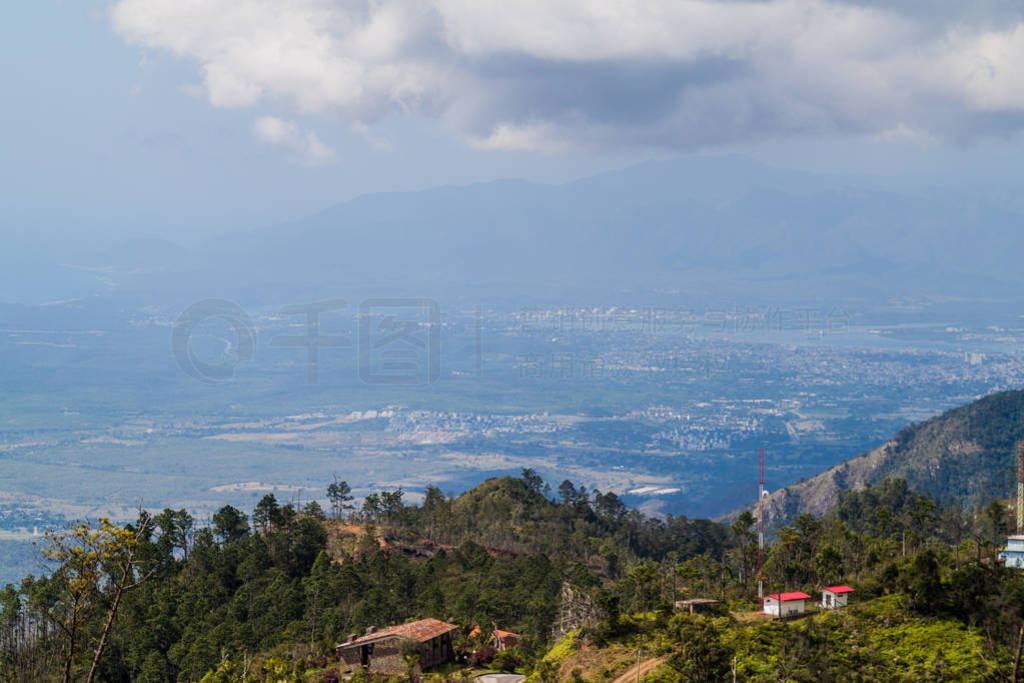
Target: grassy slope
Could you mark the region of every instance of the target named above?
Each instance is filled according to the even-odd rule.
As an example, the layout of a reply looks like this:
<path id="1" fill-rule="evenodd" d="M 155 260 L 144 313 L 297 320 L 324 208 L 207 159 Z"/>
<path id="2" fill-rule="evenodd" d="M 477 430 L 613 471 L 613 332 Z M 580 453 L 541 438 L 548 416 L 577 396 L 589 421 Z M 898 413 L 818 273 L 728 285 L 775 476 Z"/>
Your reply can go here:
<path id="1" fill-rule="evenodd" d="M 776 680 L 780 675 L 796 681 L 815 671 L 827 678 L 828 671 L 849 676 L 859 675 L 862 680 L 983 680 L 993 675 L 992 666 L 977 654 L 982 651 L 981 637 L 965 628 L 959 622 L 908 615 L 897 596 L 887 596 L 839 611 L 818 613 L 801 620 L 785 623 L 755 619 L 716 618 L 715 626 L 725 643 L 734 650 L 738 680 Z M 667 658 L 680 648 L 663 633 L 655 630 L 642 636 L 635 636 L 596 647 L 574 636 L 555 645 L 547 657 L 557 663 L 559 680 L 571 679 L 574 670 L 586 681 L 613 681 L 635 665 L 637 649 L 641 649 L 643 659 Z M 641 678 L 646 682 L 678 680 L 678 676 L 666 662 Z"/>

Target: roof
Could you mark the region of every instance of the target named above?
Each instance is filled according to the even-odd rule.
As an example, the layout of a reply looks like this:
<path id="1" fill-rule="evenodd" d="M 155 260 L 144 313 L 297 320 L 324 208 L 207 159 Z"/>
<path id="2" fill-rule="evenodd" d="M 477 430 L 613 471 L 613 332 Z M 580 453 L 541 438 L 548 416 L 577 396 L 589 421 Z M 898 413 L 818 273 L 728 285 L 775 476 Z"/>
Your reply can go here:
<path id="1" fill-rule="evenodd" d="M 339 645 L 337 650 L 390 638 L 397 638 L 416 641 L 422 643 L 457 629 L 456 625 L 430 618 L 408 623 L 387 627 Z"/>
<path id="2" fill-rule="evenodd" d="M 498 629 L 496 629 L 491 632 L 492 636 L 502 639 L 509 637 L 519 638 L 520 634 L 515 633 Z M 469 638 L 476 638 L 481 632 L 479 626 L 475 626 L 469 634 Z"/>
<path id="3" fill-rule="evenodd" d="M 767 595 L 766 598 L 771 598 L 781 602 L 790 601 L 811 599 L 811 596 L 797 590 L 796 592 L 791 592 Z"/>
<path id="4" fill-rule="evenodd" d="M 676 604 L 681 606 L 692 605 L 702 605 L 715 604 L 720 601 L 714 599 L 700 598 L 691 599 L 676 601 Z"/>
<path id="5" fill-rule="evenodd" d="M 854 589 L 848 586 L 844 585 L 834 586 L 826 587 L 822 590 L 837 594 L 841 594 L 850 593 L 854 592 Z"/>

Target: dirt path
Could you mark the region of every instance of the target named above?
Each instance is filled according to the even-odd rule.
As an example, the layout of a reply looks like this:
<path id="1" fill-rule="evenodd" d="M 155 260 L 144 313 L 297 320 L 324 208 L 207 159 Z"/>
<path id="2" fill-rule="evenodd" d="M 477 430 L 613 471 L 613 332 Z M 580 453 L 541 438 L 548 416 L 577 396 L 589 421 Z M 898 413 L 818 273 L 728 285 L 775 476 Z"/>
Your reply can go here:
<path id="1" fill-rule="evenodd" d="M 653 671 L 659 666 L 666 661 L 667 657 L 660 657 L 649 659 L 631 667 L 614 681 L 614 683 L 634 683 L 638 678 L 638 674 L 637 670 L 639 667 L 639 678 L 642 678 Z"/>

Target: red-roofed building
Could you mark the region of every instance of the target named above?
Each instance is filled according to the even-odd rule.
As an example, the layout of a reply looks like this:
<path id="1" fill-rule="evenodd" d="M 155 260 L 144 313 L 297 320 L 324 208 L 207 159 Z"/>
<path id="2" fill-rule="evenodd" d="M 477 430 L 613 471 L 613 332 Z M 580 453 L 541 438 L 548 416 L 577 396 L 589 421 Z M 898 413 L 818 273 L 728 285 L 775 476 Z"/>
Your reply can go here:
<path id="1" fill-rule="evenodd" d="M 494 639 L 495 645 L 498 650 L 504 650 L 513 648 L 517 646 L 521 635 L 511 632 L 497 629 L 491 632 Z"/>
<path id="2" fill-rule="evenodd" d="M 837 585 L 823 588 L 822 593 L 821 604 L 822 608 L 829 609 L 833 609 L 847 606 L 849 595 L 853 593 L 854 589 L 848 586 L 842 585 Z"/>
<path id="3" fill-rule="evenodd" d="M 498 650 L 504 650 L 513 648 L 517 646 L 521 636 L 518 634 L 498 629 L 491 631 L 490 635 L 495 648 Z M 475 638 L 479 636 L 482 630 L 477 625 L 469 634 L 469 638 Z"/>
<path id="4" fill-rule="evenodd" d="M 388 627 L 378 630 L 372 627 L 361 637 L 353 637 L 336 647 L 343 663 L 350 668 L 365 667 L 370 671 L 384 673 L 403 673 L 407 668 L 403 655 L 416 651 L 419 656 L 417 667 L 420 671 L 451 660 L 453 656 L 452 635 L 459 627 L 436 619 L 424 619 L 419 621 Z"/>
<path id="5" fill-rule="evenodd" d="M 763 613 L 780 617 L 784 617 L 802 614 L 805 612 L 806 605 L 805 601 L 812 597 L 804 592 L 795 591 L 797 592 L 778 593 L 764 596 L 763 603 Z"/>

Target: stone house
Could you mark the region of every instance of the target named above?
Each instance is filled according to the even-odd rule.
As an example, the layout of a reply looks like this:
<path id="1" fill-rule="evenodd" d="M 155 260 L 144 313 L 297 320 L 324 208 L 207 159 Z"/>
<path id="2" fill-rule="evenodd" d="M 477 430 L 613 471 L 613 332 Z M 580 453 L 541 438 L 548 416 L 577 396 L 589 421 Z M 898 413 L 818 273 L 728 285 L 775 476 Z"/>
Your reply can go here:
<path id="1" fill-rule="evenodd" d="M 336 647 L 344 669 L 353 670 L 363 667 L 372 672 L 383 673 L 404 673 L 407 669 L 405 655 L 412 653 L 418 654 L 416 669 L 422 671 L 452 660 L 454 653 L 452 645 L 454 632 L 459 628 L 455 625 L 435 619 L 425 619 L 380 629 L 369 628 L 362 637 L 353 637 Z"/>

